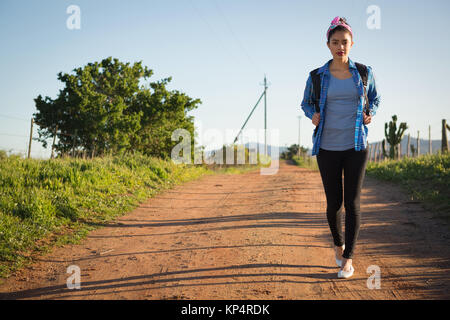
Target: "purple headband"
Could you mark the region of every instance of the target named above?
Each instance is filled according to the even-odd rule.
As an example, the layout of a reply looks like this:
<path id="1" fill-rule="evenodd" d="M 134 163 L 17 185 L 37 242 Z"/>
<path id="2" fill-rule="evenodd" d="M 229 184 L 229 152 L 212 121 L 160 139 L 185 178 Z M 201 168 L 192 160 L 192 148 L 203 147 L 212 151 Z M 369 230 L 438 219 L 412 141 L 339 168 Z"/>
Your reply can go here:
<path id="1" fill-rule="evenodd" d="M 351 34 L 353 38 L 353 34 L 350 26 L 346 24 L 345 23 L 340 21 L 340 17 L 338 16 L 336 16 L 332 21 L 330 27 L 328 28 L 327 35 L 326 35 L 328 40 L 329 32 L 332 30 L 336 27 L 338 26 L 342 26 L 345 27 Z"/>

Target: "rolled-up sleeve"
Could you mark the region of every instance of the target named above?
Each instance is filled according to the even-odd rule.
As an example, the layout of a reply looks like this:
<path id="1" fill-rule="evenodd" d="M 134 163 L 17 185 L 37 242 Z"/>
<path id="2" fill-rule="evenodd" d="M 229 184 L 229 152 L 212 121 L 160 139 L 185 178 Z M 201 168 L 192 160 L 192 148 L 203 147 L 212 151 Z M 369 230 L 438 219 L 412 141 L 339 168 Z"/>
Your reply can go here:
<path id="1" fill-rule="evenodd" d="M 306 83 L 303 99 L 301 103 L 301 107 L 305 114 L 309 119 L 312 119 L 313 115 L 314 115 L 315 111 L 313 103 L 313 92 L 312 79 L 310 74 L 309 76 Z"/>
<path id="2" fill-rule="evenodd" d="M 372 69 L 369 65 L 368 68 L 368 90 L 367 94 L 369 102 L 369 106 L 370 112 L 372 116 L 376 114 L 378 108 L 380 103 L 380 96 L 377 90 L 374 73 L 373 73 Z"/>

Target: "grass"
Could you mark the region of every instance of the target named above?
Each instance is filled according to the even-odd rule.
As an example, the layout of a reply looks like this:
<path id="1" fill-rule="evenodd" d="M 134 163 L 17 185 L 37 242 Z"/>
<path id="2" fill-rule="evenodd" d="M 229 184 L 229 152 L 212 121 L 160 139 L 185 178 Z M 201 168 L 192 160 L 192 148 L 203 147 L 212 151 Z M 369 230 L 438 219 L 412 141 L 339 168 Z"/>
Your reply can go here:
<path id="1" fill-rule="evenodd" d="M 313 170 L 319 170 L 318 167 L 317 162 L 315 157 L 307 156 L 304 157 L 294 156 L 292 159 L 296 165 L 301 167 L 306 168 Z"/>
<path id="2" fill-rule="evenodd" d="M 401 186 L 409 196 L 412 201 L 419 201 L 429 210 L 433 212 L 435 217 L 442 218 L 449 223 L 450 219 L 450 153 L 440 154 L 424 155 L 414 158 L 403 158 L 400 160 L 387 160 L 380 162 L 368 162 L 366 170 L 366 175 L 384 181 L 388 181 Z M 299 166 L 314 170 L 318 170 L 317 162 L 315 158 L 311 157 L 302 158 L 294 157 L 293 161 Z"/>
<path id="3" fill-rule="evenodd" d="M 259 167 L 255 165 L 226 166 L 204 165 L 178 165 L 170 161 L 140 155 L 117 157 L 108 157 L 85 160 L 81 159 L 56 159 L 46 160 L 24 159 L 17 156 L 1 156 L 0 161 L 0 277 L 6 277 L 16 270 L 31 262 L 34 256 L 50 251 L 52 247 L 69 243 L 78 243 L 90 231 L 137 207 L 141 202 L 177 184 L 196 179 L 208 174 L 233 174 L 255 170 Z"/>
<path id="4" fill-rule="evenodd" d="M 450 153 L 442 154 L 423 155 L 415 158 L 404 158 L 400 160 L 387 160 L 383 162 L 369 162 L 366 171 L 366 175 L 385 181 L 389 181 L 401 185 L 409 195 L 411 200 L 416 200 L 422 202 L 426 207 L 434 212 L 435 216 L 441 217 L 450 222 Z"/>

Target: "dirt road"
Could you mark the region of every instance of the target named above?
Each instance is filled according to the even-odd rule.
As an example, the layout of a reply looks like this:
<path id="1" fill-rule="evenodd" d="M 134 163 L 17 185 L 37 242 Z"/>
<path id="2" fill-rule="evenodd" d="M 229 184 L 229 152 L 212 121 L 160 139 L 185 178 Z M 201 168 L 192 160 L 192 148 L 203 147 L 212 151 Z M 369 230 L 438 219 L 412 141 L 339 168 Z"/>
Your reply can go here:
<path id="1" fill-rule="evenodd" d="M 282 162 L 276 175 L 260 175 L 258 171 L 237 175 L 216 175 L 185 183 L 146 201 L 140 207 L 102 228 L 92 232 L 81 244 L 57 248 L 0 285 L 0 297 L 10 299 L 264 299 L 450 299 L 450 248 L 447 227 L 416 203 L 408 203 L 408 198 L 395 186 L 366 177 L 361 197 L 362 224 L 353 262 L 356 271 L 353 277 L 347 280 L 337 279 L 338 269 L 335 265 L 330 234 L 325 213 L 326 203 L 319 173 Z M 68 289 L 66 283 L 68 277 L 67 268 L 72 265 L 80 267 L 80 289 Z M 368 283 L 375 287 L 374 274 L 366 271 L 371 266 L 380 270 L 380 288 L 369 289 Z"/>

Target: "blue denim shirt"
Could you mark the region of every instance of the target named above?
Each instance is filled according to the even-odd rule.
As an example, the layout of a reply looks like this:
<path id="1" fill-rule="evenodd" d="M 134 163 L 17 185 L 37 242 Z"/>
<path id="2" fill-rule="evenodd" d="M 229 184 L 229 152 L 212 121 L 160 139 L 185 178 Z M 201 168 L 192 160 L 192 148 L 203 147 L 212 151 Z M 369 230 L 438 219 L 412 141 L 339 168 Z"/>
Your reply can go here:
<path id="1" fill-rule="evenodd" d="M 352 77 L 359 94 L 359 100 L 355 125 L 355 150 L 358 151 L 366 149 L 367 145 L 368 128 L 363 122 L 363 109 L 365 101 L 364 96 L 364 92 L 362 80 L 354 63 L 349 57 L 349 70 L 352 74 Z M 319 68 L 318 73 L 320 75 L 321 83 L 321 90 L 319 106 L 320 108 L 320 119 L 317 134 L 312 136 L 313 147 L 312 152 L 313 157 L 319 153 L 320 144 L 323 126 L 325 120 L 324 111 L 330 76 L 329 65 L 332 60 L 330 60 L 325 64 Z M 374 75 L 371 67 L 367 65 L 368 73 L 367 87 L 366 87 L 369 104 L 370 114 L 374 116 L 378 108 L 380 101 L 380 97 L 377 92 Z M 314 96 L 311 76 L 309 76 L 307 80 L 301 107 L 305 114 L 311 120 L 315 112 L 313 101 Z"/>

